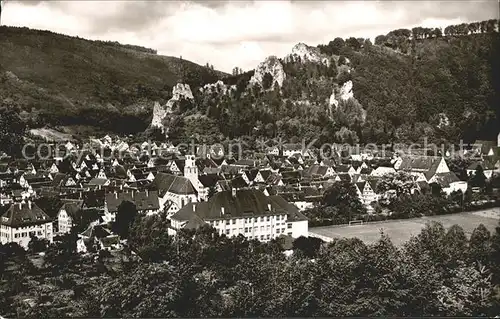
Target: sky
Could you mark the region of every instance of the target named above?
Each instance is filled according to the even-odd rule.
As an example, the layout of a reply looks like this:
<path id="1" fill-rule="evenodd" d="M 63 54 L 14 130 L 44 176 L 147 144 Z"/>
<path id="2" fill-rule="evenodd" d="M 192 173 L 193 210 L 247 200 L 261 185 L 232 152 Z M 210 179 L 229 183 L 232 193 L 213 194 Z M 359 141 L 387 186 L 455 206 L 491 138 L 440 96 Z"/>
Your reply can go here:
<path id="1" fill-rule="evenodd" d="M 351 36 L 369 38 L 400 28 L 410 28 L 415 26 L 432 27 L 443 27 L 464 22 L 480 21 L 499 17 L 499 0 L 419 1 L 279 1 L 220 1 L 216 0 L 196 1 L 110 1 L 67 1 L 5 0 L 2 11 L 2 24 L 46 30 L 89 39 L 117 41 L 121 43 L 140 45 L 158 50 L 158 54 L 180 57 L 204 65 L 210 62 L 216 69 L 230 73 L 235 65 L 246 71 L 254 68 L 269 55 L 283 57 L 291 52 L 293 46 L 300 42 L 310 45 L 325 44 L 337 37 L 347 38 Z"/>

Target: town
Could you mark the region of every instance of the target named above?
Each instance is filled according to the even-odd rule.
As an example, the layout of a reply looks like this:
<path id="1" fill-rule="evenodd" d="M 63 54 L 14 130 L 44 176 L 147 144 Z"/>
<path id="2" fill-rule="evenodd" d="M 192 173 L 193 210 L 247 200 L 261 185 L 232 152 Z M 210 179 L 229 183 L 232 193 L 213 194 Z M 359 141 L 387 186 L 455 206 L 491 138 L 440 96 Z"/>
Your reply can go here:
<path id="1" fill-rule="evenodd" d="M 173 236 L 181 229 L 196 229 L 208 224 L 221 235 L 230 237 L 243 236 L 249 240 L 267 241 L 289 237 L 282 242 L 289 242 L 300 237 L 308 237 L 311 224 L 310 212 L 320 208 L 329 189 L 335 185 L 349 185 L 355 189 L 357 199 L 362 205 L 361 213 L 339 222 L 332 221 L 320 224 L 357 224 L 390 216 L 392 212 L 380 205 L 398 196 L 405 186 L 409 194 L 422 193 L 439 187 L 440 196 L 460 198 L 462 205 L 466 193 L 481 193 L 487 182 L 497 191 L 500 169 L 500 133 L 497 141 L 477 141 L 478 147 L 462 150 L 459 155 L 450 153 L 429 155 L 424 148 L 410 151 L 385 151 L 382 155 L 375 151 L 359 151 L 348 154 L 333 150 L 332 155 L 322 160 L 316 148 L 306 149 L 299 143 L 284 143 L 266 148 L 263 152 L 248 150 L 239 154 L 224 154 L 224 147 L 196 146 L 194 152 L 185 153 L 184 148 L 167 143 L 144 142 L 136 146 L 129 146 L 125 138 L 107 136 L 84 143 L 68 141 L 58 146 L 58 152 L 26 156 L 31 159 L 14 159 L 4 154 L 0 163 L 1 244 L 16 243 L 27 249 L 33 236 L 52 243 L 56 237 L 70 232 L 77 223 L 86 222 L 75 244 L 80 252 L 85 253 L 91 245 L 107 250 L 120 250 L 127 241 L 111 230 L 119 214 L 133 214 L 125 209 L 124 201 L 132 204 L 134 212 L 144 216 L 162 214 L 170 224 L 164 231 Z M 457 159 L 468 158 L 468 163 L 460 177 L 448 165 Z M 491 196 L 482 203 L 498 203 L 498 194 L 490 191 Z M 51 200 L 59 205 L 55 207 L 45 204 Z M 51 144 L 44 144 L 50 150 Z"/>

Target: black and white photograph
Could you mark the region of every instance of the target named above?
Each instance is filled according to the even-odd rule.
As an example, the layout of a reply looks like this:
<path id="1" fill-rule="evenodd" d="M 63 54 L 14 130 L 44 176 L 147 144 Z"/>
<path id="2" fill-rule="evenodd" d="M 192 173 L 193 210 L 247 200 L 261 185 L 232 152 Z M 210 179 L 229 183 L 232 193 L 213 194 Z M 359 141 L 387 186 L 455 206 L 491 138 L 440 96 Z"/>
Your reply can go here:
<path id="1" fill-rule="evenodd" d="M 500 0 L 375 1 L 239 0 L 122 0 L 0 0 L 0 318 L 285 318 L 340 317 L 500 317 Z"/>

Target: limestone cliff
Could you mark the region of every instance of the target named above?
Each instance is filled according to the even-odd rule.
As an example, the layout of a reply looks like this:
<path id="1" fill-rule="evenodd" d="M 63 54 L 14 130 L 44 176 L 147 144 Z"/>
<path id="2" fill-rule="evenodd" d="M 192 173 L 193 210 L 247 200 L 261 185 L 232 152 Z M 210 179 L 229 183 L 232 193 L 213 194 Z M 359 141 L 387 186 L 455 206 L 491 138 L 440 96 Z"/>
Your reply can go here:
<path id="1" fill-rule="evenodd" d="M 345 82 L 340 89 L 339 92 L 338 96 L 340 100 L 345 101 L 349 99 L 354 97 L 353 90 L 353 85 L 352 81 L 348 80 L 350 81 Z M 338 106 L 339 100 L 336 99 L 335 94 L 335 88 L 334 88 L 330 97 L 329 102 L 330 106 L 335 106 L 335 108 Z"/>
<path id="2" fill-rule="evenodd" d="M 273 86 L 276 82 L 281 89 L 284 80 L 286 76 L 282 64 L 276 56 L 269 56 L 255 68 L 255 72 L 249 82 L 250 85 L 258 84 L 262 86 L 263 80 L 266 73 L 268 73 L 272 76 L 273 80 Z"/>
<path id="3" fill-rule="evenodd" d="M 172 98 L 167 102 L 165 106 L 162 106 L 158 103 L 156 101 L 153 110 L 153 118 L 151 124 L 152 127 L 156 127 L 161 128 L 163 132 L 165 129 L 163 123 L 163 121 L 168 115 L 173 113 L 175 109 L 175 104 L 182 99 L 194 100 L 194 97 L 190 88 L 188 84 L 177 83 L 172 90 Z"/>
<path id="4" fill-rule="evenodd" d="M 292 49 L 292 53 L 284 59 L 288 59 L 291 57 L 300 57 L 302 61 L 308 61 L 318 63 L 323 63 L 329 66 L 329 60 L 325 55 L 321 54 L 318 48 L 309 46 L 303 43 L 297 43 Z"/>
<path id="5" fill-rule="evenodd" d="M 212 83 L 207 84 L 202 87 L 199 88 L 199 91 L 203 93 L 216 93 L 225 95 L 234 90 L 236 90 L 236 85 L 225 85 L 223 81 L 219 80 L 218 82 Z"/>

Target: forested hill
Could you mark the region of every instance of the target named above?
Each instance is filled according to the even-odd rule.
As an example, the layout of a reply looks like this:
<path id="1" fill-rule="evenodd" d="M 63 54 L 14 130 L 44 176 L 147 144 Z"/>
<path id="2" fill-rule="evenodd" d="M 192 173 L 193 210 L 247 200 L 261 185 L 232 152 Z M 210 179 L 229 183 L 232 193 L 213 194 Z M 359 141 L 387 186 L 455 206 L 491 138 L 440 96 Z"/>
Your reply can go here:
<path id="1" fill-rule="evenodd" d="M 123 45 L 116 42 L 95 41 L 32 29 L 0 26 L 0 103 L 23 110 L 31 114 L 30 125 L 57 124 L 91 124 L 115 131 L 144 130 L 155 101 L 166 102 L 170 97 L 173 86 L 178 82 L 185 82 L 197 85 L 215 81 L 225 74 L 180 58 L 157 55 L 156 50 L 130 45 Z"/>
<path id="2" fill-rule="evenodd" d="M 6 105 L 13 105 L 29 112 L 29 126 L 86 124 L 125 134 L 143 131 L 154 122 L 166 128 L 170 140 L 177 142 L 192 138 L 210 143 L 225 138 L 281 138 L 291 140 L 319 138 L 318 142 L 381 143 L 418 141 L 424 136 L 433 142 L 484 139 L 493 139 L 498 134 L 500 113 L 500 42 L 497 19 L 474 23 L 449 26 L 443 30 L 423 28 L 399 29 L 377 37 L 374 44 L 367 39 L 350 39 L 332 38 L 331 42 L 314 47 L 299 43 L 284 57 L 269 57 L 250 72 L 243 73 L 237 68 L 232 76 L 178 58 L 159 56 L 151 49 L 85 40 L 42 31 L 16 28 L 0 27 L 0 56 L 1 70 L 0 101 Z M 182 85 L 176 99 L 169 101 L 175 83 L 189 83 L 191 93 Z M 156 138 L 162 137 L 157 130 L 149 129 L 145 132 Z M 153 102 L 160 104 L 153 117 Z"/>
<path id="3" fill-rule="evenodd" d="M 447 27 L 444 32 L 440 29 L 416 28 L 411 30 L 401 29 L 377 37 L 374 45 L 369 39 L 351 38 L 347 39 L 335 38 L 329 43 L 313 47 L 300 43 L 291 49 L 291 54 L 282 58 L 270 57 L 260 64 L 255 71 L 224 79 L 224 94 L 215 94 L 211 89 L 197 97 L 191 108 L 184 106 L 180 115 L 167 124 L 171 127 L 170 138 L 181 140 L 193 135 L 215 140 L 219 134 L 231 137 L 239 136 L 276 138 L 281 137 L 290 140 L 319 138 L 319 142 L 363 143 L 372 142 L 384 143 L 422 141 L 423 136 L 434 142 L 457 142 L 461 138 L 470 143 L 478 138 L 494 140 L 499 131 L 500 105 L 500 41 L 498 31 L 498 20 L 486 21 Z M 193 122 L 189 117 L 194 113 L 202 114 Z M 230 95 L 226 92 L 230 84 L 236 86 Z"/>

